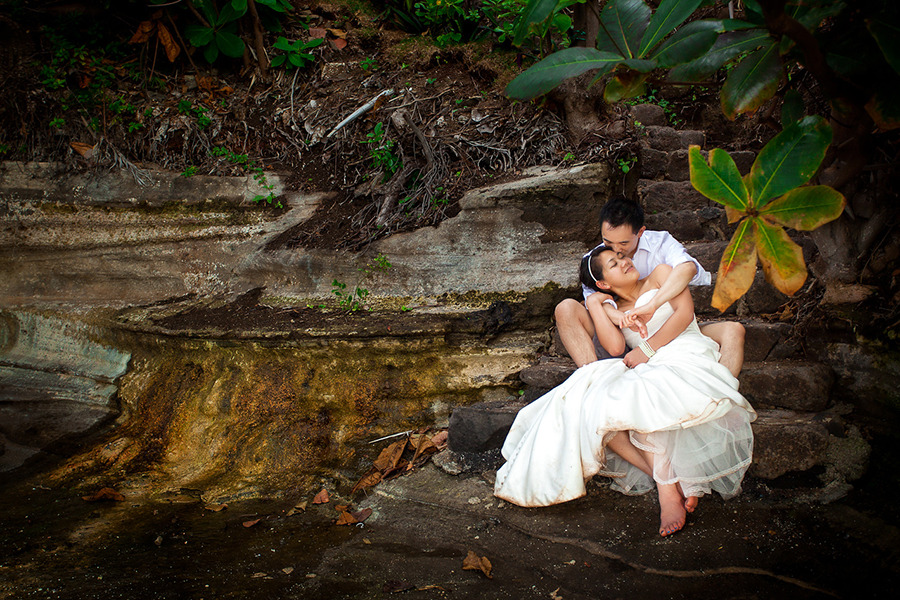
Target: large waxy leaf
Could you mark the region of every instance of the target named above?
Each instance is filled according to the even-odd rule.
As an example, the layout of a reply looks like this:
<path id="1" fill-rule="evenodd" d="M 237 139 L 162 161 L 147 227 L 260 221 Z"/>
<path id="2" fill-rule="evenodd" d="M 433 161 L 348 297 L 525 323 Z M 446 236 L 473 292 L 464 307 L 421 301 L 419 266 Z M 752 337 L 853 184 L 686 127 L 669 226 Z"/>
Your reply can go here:
<path id="1" fill-rule="evenodd" d="M 641 73 L 648 73 L 657 67 L 657 61 L 646 59 L 626 59 L 621 62 L 622 65 Z"/>
<path id="2" fill-rule="evenodd" d="M 749 174 L 748 185 L 754 206 L 760 210 L 768 201 L 808 182 L 818 169 L 832 140 L 832 131 L 827 122 L 820 116 L 814 115 L 805 118 L 787 127 L 767 143 L 754 162 Z"/>
<path id="3" fill-rule="evenodd" d="M 651 9 L 641 0 L 614 0 L 608 3 L 601 14 L 600 22 L 601 28 L 597 45 L 598 49 L 620 54 L 625 57 L 632 58 L 639 56 L 637 51 L 642 37 L 651 18 Z"/>
<path id="4" fill-rule="evenodd" d="M 703 0 L 663 0 L 653 15 L 642 38 L 637 56 L 644 56 L 671 32 L 688 18 L 699 6 Z"/>
<path id="5" fill-rule="evenodd" d="M 245 49 L 245 43 L 236 34 L 223 30 L 217 32 L 215 37 L 216 43 L 221 52 L 230 57 L 241 57 Z"/>
<path id="6" fill-rule="evenodd" d="M 780 291 L 788 295 L 793 295 L 802 287 L 807 277 L 807 272 L 803 256 L 802 248 L 793 242 L 782 228 L 767 223 L 761 218 L 753 218 L 755 227 L 757 252 L 767 280 Z"/>
<path id="7" fill-rule="evenodd" d="M 803 231 L 810 231 L 839 217 L 847 203 L 844 196 L 830 187 L 821 185 L 797 188 L 770 202 L 759 214 L 768 221 L 781 226 Z"/>
<path id="8" fill-rule="evenodd" d="M 625 71 L 617 73 L 616 77 L 611 79 L 604 90 L 604 100 L 609 103 L 617 102 L 627 98 L 631 98 L 641 96 L 646 94 L 646 87 L 645 83 L 648 75 L 639 73 L 632 71 Z"/>
<path id="9" fill-rule="evenodd" d="M 722 28 L 721 22 L 710 20 L 701 20 L 687 24 L 667 39 L 652 53 L 651 58 L 657 60 L 659 68 L 668 68 L 672 66 L 694 60 L 708 51 L 716 41 Z"/>
<path id="10" fill-rule="evenodd" d="M 749 195 L 739 172 L 733 160 L 725 150 L 717 148 L 710 151 L 710 163 L 708 164 L 701 154 L 699 146 L 693 145 L 689 147 L 689 161 L 691 182 L 694 188 L 708 198 L 736 210 L 745 211 L 749 208 Z"/>
<path id="11" fill-rule="evenodd" d="M 520 15 L 516 28 L 513 43 L 516 46 L 521 46 L 530 31 L 530 26 L 534 23 L 538 23 L 542 22 L 551 14 L 558 4 L 558 0 L 530 0 Z"/>
<path id="12" fill-rule="evenodd" d="M 882 92 L 876 92 L 865 106 L 866 110 L 872 118 L 876 125 L 883 131 L 887 131 L 900 128 L 900 104 L 895 94 L 886 94 Z"/>
<path id="13" fill-rule="evenodd" d="M 185 27 L 185 35 L 192 46 L 199 48 L 204 46 L 212 41 L 214 36 L 214 30 L 199 24 L 190 24 Z"/>
<path id="14" fill-rule="evenodd" d="M 782 105 L 781 114 L 782 126 L 786 127 L 798 121 L 803 117 L 805 110 L 804 103 L 801 95 L 796 89 L 790 89 L 785 94 Z"/>
<path id="15" fill-rule="evenodd" d="M 740 223 L 721 259 L 715 287 L 711 303 L 714 308 L 724 311 L 750 288 L 756 274 L 757 255 L 755 243 L 755 227 L 752 219 L 748 218 Z"/>
<path id="16" fill-rule="evenodd" d="M 756 48 L 772 40 L 767 31 L 762 29 L 752 29 L 752 30 L 721 34 L 709 52 L 693 61 L 676 67 L 670 71 L 668 77 L 669 81 L 692 82 L 702 81 L 713 74 L 726 63 L 742 53 Z"/>
<path id="17" fill-rule="evenodd" d="M 511 98 L 521 100 L 531 99 L 548 92 L 557 86 L 567 78 L 579 75 L 593 69 L 599 69 L 601 75 L 609 72 L 622 61 L 623 57 L 607 52 L 603 52 L 590 48 L 573 47 L 554 53 L 532 66 L 513 80 L 506 88 L 506 94 Z"/>
<path id="18" fill-rule="evenodd" d="M 754 111 L 774 95 L 782 76 L 782 65 L 777 42 L 773 41 L 751 53 L 729 74 L 721 92 L 721 104 L 723 112 L 729 119 L 734 120 L 738 114 Z"/>
<path id="19" fill-rule="evenodd" d="M 897 73 L 900 73 L 900 27 L 895 23 L 891 23 L 880 19 L 878 20 L 868 20 L 867 25 L 870 32 L 875 39 L 886 60 Z"/>

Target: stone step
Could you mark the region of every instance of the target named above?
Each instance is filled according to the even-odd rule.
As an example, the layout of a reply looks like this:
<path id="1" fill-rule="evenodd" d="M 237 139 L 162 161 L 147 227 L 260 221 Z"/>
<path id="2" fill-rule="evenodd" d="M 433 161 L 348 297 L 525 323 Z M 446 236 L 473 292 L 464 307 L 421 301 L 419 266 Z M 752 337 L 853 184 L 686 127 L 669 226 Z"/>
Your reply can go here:
<path id="1" fill-rule="evenodd" d="M 759 479 L 772 480 L 787 474 L 804 472 L 816 467 L 825 467 L 820 477 L 824 486 L 844 486 L 843 493 L 848 489 L 846 482 L 855 480 L 864 475 L 871 449 L 855 428 L 847 427 L 839 415 L 829 412 L 813 413 L 774 409 L 760 409 L 753 425 L 754 437 L 754 452 L 753 463 L 748 474 Z M 449 426 L 449 446 L 452 454 L 459 456 L 461 460 L 448 459 L 458 472 L 460 463 L 480 463 L 471 456 L 491 456 L 495 464 L 487 466 L 497 468 L 503 461 L 496 455 L 518 412 L 527 403 L 520 401 L 507 402 L 487 402 L 454 409 Z"/>
<path id="2" fill-rule="evenodd" d="M 739 376 L 741 392 L 755 408 L 769 407 L 808 412 L 817 412 L 825 410 L 830 404 L 830 397 L 835 378 L 832 369 L 825 364 L 798 360 L 796 361 L 778 361 L 745 363 Z"/>

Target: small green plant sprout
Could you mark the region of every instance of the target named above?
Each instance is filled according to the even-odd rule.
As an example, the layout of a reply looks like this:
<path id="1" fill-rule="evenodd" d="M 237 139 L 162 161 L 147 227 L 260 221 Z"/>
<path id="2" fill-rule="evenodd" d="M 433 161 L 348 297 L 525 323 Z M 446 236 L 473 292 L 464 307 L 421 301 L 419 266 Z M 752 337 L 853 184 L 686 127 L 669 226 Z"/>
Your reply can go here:
<path id="1" fill-rule="evenodd" d="M 4 144 L 0 144 L 0 155 L 4 155 L 10 152 L 11 148 L 9 144 L 3 143 Z"/>
<path id="2" fill-rule="evenodd" d="M 403 312 L 407 312 L 412 310 L 411 308 L 405 305 L 401 305 L 400 310 Z"/>
<path id="3" fill-rule="evenodd" d="M 233 165 L 239 166 L 246 172 L 252 173 L 254 179 L 261 188 L 267 192 L 266 194 L 258 194 L 254 196 L 253 202 L 257 203 L 264 201 L 269 204 L 273 204 L 278 208 L 283 208 L 282 203 L 276 199 L 274 191 L 275 185 L 268 183 L 264 170 L 254 161 L 250 160 L 248 156 L 244 154 L 237 154 L 223 146 L 216 146 L 210 152 L 211 156 L 224 158 Z"/>
<path id="4" fill-rule="evenodd" d="M 340 307 L 351 312 L 357 311 L 363 308 L 365 299 L 369 294 L 368 290 L 357 286 L 353 292 L 347 291 L 347 284 L 334 279 L 332 285 L 332 293 L 336 296 Z"/>
<path id="5" fill-rule="evenodd" d="M 571 152 L 567 152 L 564 156 L 562 160 L 565 162 L 570 162 L 575 160 L 575 154 Z"/>
<path id="6" fill-rule="evenodd" d="M 372 132 L 367 134 L 367 138 L 363 143 L 372 145 L 369 151 L 373 168 L 383 170 L 384 173 L 382 181 L 386 181 L 388 179 L 402 167 L 402 158 L 394 152 L 395 142 L 385 138 L 385 132 L 383 123 L 379 122 L 375 126 Z"/>
<path id="7" fill-rule="evenodd" d="M 198 167 L 192 165 L 185 168 L 185 169 L 181 174 L 181 176 L 188 178 L 196 175 L 198 171 Z"/>
<path id="8" fill-rule="evenodd" d="M 621 157 L 617 159 L 617 163 L 623 174 L 627 174 L 633 167 L 637 161 L 637 156 L 632 156 L 628 158 Z"/>
<path id="9" fill-rule="evenodd" d="M 139 122 L 130 122 L 127 127 L 129 133 L 132 133 L 144 127 L 144 124 Z"/>
<path id="10" fill-rule="evenodd" d="M 315 38 L 305 42 L 298 40 L 290 43 L 285 37 L 280 36 L 274 45 L 275 49 L 281 50 L 285 53 L 275 57 L 271 61 L 272 67 L 284 66 L 286 70 L 290 70 L 295 67 L 302 68 L 312 63 L 315 59 L 314 55 L 307 51 L 320 45 L 324 42 L 324 38 Z"/>
<path id="11" fill-rule="evenodd" d="M 436 83 L 437 79 L 435 78 L 427 78 L 426 81 L 426 85 L 432 85 Z"/>
<path id="12" fill-rule="evenodd" d="M 210 125 L 212 121 L 206 114 L 208 110 L 204 107 L 194 107 L 190 101 L 184 100 L 180 100 L 177 106 L 179 113 L 185 115 L 192 116 L 196 119 L 196 123 L 199 129 L 204 129 Z"/>
<path id="13" fill-rule="evenodd" d="M 710 151 L 708 164 L 696 145 L 689 148 L 690 177 L 693 187 L 706 197 L 724 205 L 729 223 L 740 222 L 722 257 L 711 304 L 722 312 L 748 290 L 754 279 L 758 257 L 767 280 L 784 294 L 791 295 L 800 290 L 808 276 L 801 247 L 790 239 L 785 228 L 808 232 L 839 217 L 846 203 L 844 196 L 827 185 L 805 185 L 816 173 L 832 140 L 832 129 L 822 117 L 815 115 L 791 122 L 762 149 L 746 176 L 741 176 L 733 160 L 726 151 L 718 148 Z"/>
<path id="14" fill-rule="evenodd" d="M 54 128 L 60 129 L 65 126 L 66 122 L 64 118 L 53 118 L 49 123 L 50 126 Z"/>
<path id="15" fill-rule="evenodd" d="M 368 72 L 378 70 L 379 66 L 376 60 L 371 57 L 367 57 L 360 61 L 359 65 L 363 70 Z"/>

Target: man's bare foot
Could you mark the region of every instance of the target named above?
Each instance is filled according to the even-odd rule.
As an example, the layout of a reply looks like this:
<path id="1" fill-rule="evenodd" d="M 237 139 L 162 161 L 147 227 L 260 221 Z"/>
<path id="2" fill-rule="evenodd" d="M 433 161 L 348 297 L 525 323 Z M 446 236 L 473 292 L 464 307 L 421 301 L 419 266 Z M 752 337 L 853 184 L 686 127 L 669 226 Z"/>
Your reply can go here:
<path id="1" fill-rule="evenodd" d="M 676 484 L 669 484 L 667 485 L 657 485 L 658 489 L 660 505 L 660 516 L 661 522 L 659 531 L 661 536 L 666 537 L 680 530 L 684 527 L 686 520 L 686 511 L 685 506 L 686 502 L 683 498 Z"/>

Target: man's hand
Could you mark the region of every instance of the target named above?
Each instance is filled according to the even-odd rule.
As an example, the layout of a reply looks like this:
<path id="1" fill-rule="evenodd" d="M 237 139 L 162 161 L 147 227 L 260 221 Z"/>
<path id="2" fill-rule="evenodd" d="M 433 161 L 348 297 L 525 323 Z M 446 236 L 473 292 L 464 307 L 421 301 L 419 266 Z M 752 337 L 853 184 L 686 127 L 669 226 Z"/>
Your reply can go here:
<path id="1" fill-rule="evenodd" d="M 636 319 L 646 323 L 650 321 L 658 307 L 655 302 L 652 301 L 638 307 L 634 308 L 630 311 L 629 315 L 632 319 Z M 643 338 L 646 334 L 646 330 L 643 331 L 642 336 Z"/>
<path id="2" fill-rule="evenodd" d="M 635 348 L 627 353 L 624 358 L 624 364 L 629 368 L 633 368 L 640 364 L 648 362 L 648 358 L 640 348 Z"/>

